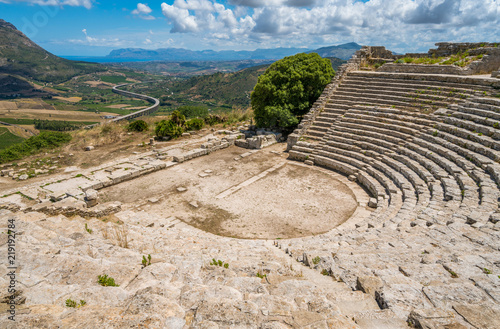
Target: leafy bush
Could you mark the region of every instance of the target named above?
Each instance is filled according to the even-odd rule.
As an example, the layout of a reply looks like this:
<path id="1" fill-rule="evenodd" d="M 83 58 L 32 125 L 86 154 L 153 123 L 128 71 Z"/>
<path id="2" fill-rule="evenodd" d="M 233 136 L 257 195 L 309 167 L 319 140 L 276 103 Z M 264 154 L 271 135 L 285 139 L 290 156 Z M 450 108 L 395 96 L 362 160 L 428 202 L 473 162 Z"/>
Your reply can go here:
<path id="1" fill-rule="evenodd" d="M 303 53 L 293 56 L 287 57 L 274 63 L 268 68 L 264 74 L 260 76 L 251 96 L 251 102 L 257 126 L 262 127 L 280 127 L 289 129 L 293 129 L 299 122 L 302 116 L 306 114 L 314 102 L 321 94 L 326 85 L 330 82 L 335 73 L 328 59 L 323 59 L 317 53 L 307 54 Z"/>
<path id="2" fill-rule="evenodd" d="M 103 275 L 99 275 L 98 278 L 98 283 L 103 286 L 114 286 L 118 287 L 119 285 L 115 283 L 115 282 L 114 278 L 110 277 L 109 278 L 107 274 Z"/>
<path id="3" fill-rule="evenodd" d="M 137 120 L 130 123 L 129 124 L 127 128 L 130 131 L 142 132 L 148 129 L 148 125 L 145 121 L 141 120 Z"/>
<path id="4" fill-rule="evenodd" d="M 0 151 L 0 163 L 4 163 L 20 159 L 27 156 L 34 154 L 39 151 L 43 150 L 52 149 L 60 146 L 67 143 L 71 140 L 71 136 L 67 133 L 59 132 L 51 132 L 43 131 L 39 135 L 30 137 L 30 138 L 25 140 L 21 143 L 12 146 Z"/>
<path id="5" fill-rule="evenodd" d="M 221 123 L 224 123 L 226 120 L 226 118 L 220 115 L 216 115 L 210 114 L 204 119 L 206 124 L 210 125 L 211 126 Z"/>
<path id="6" fill-rule="evenodd" d="M 182 106 L 177 109 L 180 113 L 181 114 L 185 116 L 185 118 L 204 118 L 208 116 L 208 109 L 204 107 L 200 106 Z"/>
<path id="7" fill-rule="evenodd" d="M 183 128 L 176 124 L 174 121 L 170 120 L 162 120 L 156 124 L 155 132 L 156 136 L 161 137 L 170 137 L 173 139 L 177 138 L 181 136 L 183 132 Z"/>
<path id="8" fill-rule="evenodd" d="M 186 129 L 187 130 L 198 130 L 202 129 L 205 123 L 204 119 L 194 118 L 189 120 L 185 123 Z"/>
<path id="9" fill-rule="evenodd" d="M 175 124 L 182 127 L 185 124 L 186 120 L 185 116 L 178 111 L 177 110 L 172 112 L 171 118 L 170 120 Z"/>

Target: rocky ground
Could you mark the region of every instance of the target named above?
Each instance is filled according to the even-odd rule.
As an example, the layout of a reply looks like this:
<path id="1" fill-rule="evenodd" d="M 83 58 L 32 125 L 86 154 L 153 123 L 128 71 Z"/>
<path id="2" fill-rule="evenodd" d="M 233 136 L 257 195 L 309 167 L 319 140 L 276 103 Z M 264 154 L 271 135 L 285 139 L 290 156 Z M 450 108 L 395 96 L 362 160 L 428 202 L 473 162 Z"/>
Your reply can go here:
<path id="1" fill-rule="evenodd" d="M 250 151 L 229 145 L 235 140 L 230 136 L 210 137 L 123 158 L 97 167 L 61 175 L 4 191 L 0 212 L 0 245 L 2 257 L 0 264 L 0 328 L 376 328 L 406 328 L 409 324 L 421 328 L 499 328 L 499 292 L 498 223 L 492 222 L 478 229 L 462 223 L 433 224 L 416 222 L 377 228 L 366 227 L 365 220 L 372 214 L 367 193 L 357 184 L 334 172 L 289 161 L 279 144 L 259 151 Z M 94 188 L 98 190 L 100 205 L 87 208 Z M 98 278 L 106 275 L 114 280 L 115 286 Z M 16 231 L 15 239 L 9 238 L 9 230 Z M 9 286 L 15 286 L 16 293 L 9 292 Z M 9 251 L 17 258 L 8 259 Z M 15 313 L 15 322 L 8 319 Z"/>

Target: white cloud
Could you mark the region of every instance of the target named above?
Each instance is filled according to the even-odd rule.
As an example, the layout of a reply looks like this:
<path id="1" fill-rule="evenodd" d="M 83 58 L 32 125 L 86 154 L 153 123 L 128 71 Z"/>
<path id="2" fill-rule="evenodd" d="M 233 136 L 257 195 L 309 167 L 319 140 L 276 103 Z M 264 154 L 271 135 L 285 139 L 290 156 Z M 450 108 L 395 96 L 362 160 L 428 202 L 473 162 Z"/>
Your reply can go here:
<path id="1" fill-rule="evenodd" d="M 133 10 L 132 13 L 133 14 L 139 15 L 140 14 L 149 14 L 153 11 L 152 10 L 147 4 L 138 3 L 137 5 L 137 9 Z"/>
<path id="2" fill-rule="evenodd" d="M 351 0 L 228 0 L 228 4 L 236 6 L 231 8 L 225 7 L 221 0 L 175 0 L 172 5 L 162 3 L 162 13 L 172 25 L 171 33 L 190 33 L 211 44 L 225 45 L 223 40 L 230 40 L 238 45 L 253 44 L 259 47 L 292 46 L 301 47 L 355 41 L 362 44 L 385 45 L 396 51 L 404 49 L 411 51 L 425 49 L 439 41 L 497 41 L 500 31 L 500 0 L 372 0 L 365 2 Z"/>
<path id="3" fill-rule="evenodd" d="M 45 6 L 73 6 L 75 7 L 82 6 L 88 9 L 92 8 L 92 7 L 94 0 L 0 0 L 0 2 L 6 3 L 19 2 L 23 2 L 40 5 Z"/>
<path id="4" fill-rule="evenodd" d="M 136 15 L 142 19 L 149 20 L 153 20 L 156 18 L 153 16 L 149 14 L 153 11 L 152 10 L 147 4 L 138 3 L 137 6 L 138 7 L 131 12 L 134 15 Z"/>
<path id="5" fill-rule="evenodd" d="M 66 41 L 73 44 L 82 45 L 94 46 L 107 47 L 122 47 L 134 45 L 133 41 L 120 39 L 120 38 L 113 37 L 99 38 L 93 37 L 89 35 L 87 29 L 83 28 L 82 32 L 85 36 L 85 39 L 70 39 Z"/>

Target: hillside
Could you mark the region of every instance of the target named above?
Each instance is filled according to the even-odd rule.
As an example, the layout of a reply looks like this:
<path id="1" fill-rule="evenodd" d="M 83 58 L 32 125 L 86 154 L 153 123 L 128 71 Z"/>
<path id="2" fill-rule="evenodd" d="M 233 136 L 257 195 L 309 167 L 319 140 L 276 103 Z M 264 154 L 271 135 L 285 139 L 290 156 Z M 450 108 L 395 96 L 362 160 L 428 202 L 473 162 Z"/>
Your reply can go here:
<path id="1" fill-rule="evenodd" d="M 101 65 L 92 63 L 79 62 L 75 62 L 60 58 L 46 51 L 28 38 L 13 25 L 1 19 L 0 20 L 0 73 L 16 74 L 29 79 L 45 82 L 59 83 L 70 79 L 71 77 L 82 74 L 105 70 Z"/>
<path id="2" fill-rule="evenodd" d="M 217 73 L 210 75 L 196 76 L 185 80 L 175 81 L 170 88 L 172 92 L 213 101 L 220 104 L 233 105 L 240 107 L 245 107 L 249 106 L 249 94 L 257 82 L 258 77 L 265 72 L 267 65 L 262 65 L 246 69 L 233 73 Z"/>
<path id="3" fill-rule="evenodd" d="M 202 75 L 196 76 L 186 79 L 176 79 L 170 80 L 167 84 L 169 90 L 174 95 L 165 95 L 161 93 L 165 85 L 163 84 L 154 90 L 148 89 L 148 93 L 153 93 L 155 97 L 161 97 L 163 105 L 174 106 L 177 104 L 187 104 L 186 100 L 193 101 L 200 103 L 214 103 L 231 107 L 235 106 L 244 108 L 250 106 L 250 100 L 249 95 L 256 84 L 259 76 L 264 73 L 269 65 L 260 65 L 241 70 L 233 73 L 224 73 L 220 72 L 208 75 Z M 335 71 L 337 71 L 339 66 L 346 62 L 337 58 L 329 58 Z"/>
<path id="4" fill-rule="evenodd" d="M 321 57 L 328 58 L 332 57 L 339 58 L 343 60 L 347 60 L 351 58 L 354 53 L 362 48 L 362 46 L 354 42 L 350 42 L 352 43 L 348 43 L 336 46 L 325 47 L 321 48 L 308 52 L 309 53 L 318 53 Z"/>

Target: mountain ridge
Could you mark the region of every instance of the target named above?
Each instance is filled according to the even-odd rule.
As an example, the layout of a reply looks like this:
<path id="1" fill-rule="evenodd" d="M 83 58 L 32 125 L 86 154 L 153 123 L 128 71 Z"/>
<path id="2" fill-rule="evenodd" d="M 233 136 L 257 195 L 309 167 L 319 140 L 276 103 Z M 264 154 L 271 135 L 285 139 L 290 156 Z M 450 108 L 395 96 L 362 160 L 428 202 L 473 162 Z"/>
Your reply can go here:
<path id="1" fill-rule="evenodd" d="M 253 51 L 243 51 L 227 50 L 221 51 L 207 50 L 195 51 L 182 48 L 160 48 L 156 50 L 139 48 L 125 48 L 113 50 L 105 57 L 110 59 L 137 60 L 164 61 L 210 61 L 218 60 L 222 61 L 239 60 L 263 60 L 280 59 L 284 57 L 291 56 L 303 52 L 309 53 L 316 52 L 323 57 L 336 57 L 347 61 L 357 50 L 361 49 L 361 45 L 353 42 L 345 44 L 319 48 L 315 50 L 304 48 L 279 48 L 257 49 Z"/>
<path id="2" fill-rule="evenodd" d="M 53 83 L 65 81 L 76 75 L 93 72 L 101 70 L 98 64 L 76 62 L 61 58 L 45 50 L 27 37 L 12 24 L 0 18 L 0 73 L 19 75 L 25 78 L 42 82 L 53 82 Z"/>

